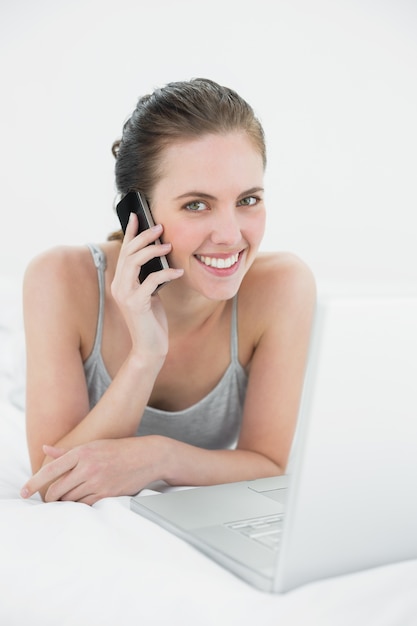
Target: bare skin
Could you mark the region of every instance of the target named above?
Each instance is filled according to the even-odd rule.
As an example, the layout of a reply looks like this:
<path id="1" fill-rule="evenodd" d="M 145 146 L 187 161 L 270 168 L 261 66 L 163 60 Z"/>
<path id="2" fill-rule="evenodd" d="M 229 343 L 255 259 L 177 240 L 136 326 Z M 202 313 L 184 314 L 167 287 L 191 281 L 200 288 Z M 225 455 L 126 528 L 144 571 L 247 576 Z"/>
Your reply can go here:
<path id="1" fill-rule="evenodd" d="M 222 135 L 212 135 L 166 148 L 163 158 L 163 174 L 150 199 L 154 217 L 164 228 L 134 236 L 137 228 L 136 217 L 130 221 L 123 244 L 108 241 L 101 246 L 107 257 L 106 290 L 102 355 L 113 382 L 95 407 L 90 411 L 83 363 L 92 350 L 96 329 L 98 305 L 97 273 L 88 248 L 57 248 L 35 259 L 27 270 L 24 289 L 25 322 L 27 342 L 27 428 L 29 449 L 34 475 L 21 490 L 23 498 L 39 491 L 46 501 L 71 500 L 92 504 L 103 497 L 134 494 L 158 478 L 174 485 L 204 485 L 274 475 L 285 471 L 296 422 L 315 301 L 315 286 L 310 270 L 296 257 L 288 253 L 259 254 L 258 249 L 264 231 L 263 172 L 262 159 L 244 133 Z M 146 404 L 169 411 L 182 410 L 201 400 L 219 381 L 230 363 L 231 298 L 238 292 L 239 358 L 249 377 L 241 431 L 236 450 L 205 450 L 159 435 L 134 437 Z M 171 268 L 139 285 L 137 279 L 139 266 L 155 254 L 168 254 Z M 159 280 L 169 281 L 155 296 L 151 296 Z M 160 236 L 166 246 L 146 246 Z"/>

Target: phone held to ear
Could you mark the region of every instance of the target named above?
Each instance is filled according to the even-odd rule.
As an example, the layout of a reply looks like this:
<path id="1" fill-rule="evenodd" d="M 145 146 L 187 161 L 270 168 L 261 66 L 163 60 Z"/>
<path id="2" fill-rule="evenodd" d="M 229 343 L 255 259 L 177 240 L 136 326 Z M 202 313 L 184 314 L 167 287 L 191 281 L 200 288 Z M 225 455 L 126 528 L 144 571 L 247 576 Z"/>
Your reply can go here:
<path id="1" fill-rule="evenodd" d="M 125 232 L 131 212 L 135 213 L 138 217 L 139 227 L 137 234 L 154 226 L 154 223 L 150 209 L 146 199 L 143 193 L 135 191 L 129 191 L 116 206 L 116 211 L 120 221 L 123 232 Z M 139 282 L 142 283 L 150 273 L 169 268 L 168 262 L 166 256 L 158 256 L 145 263 L 141 268 L 139 274 Z M 161 243 L 159 238 L 151 244 L 152 245 Z M 158 289 L 165 283 L 161 283 L 157 289 Z"/>

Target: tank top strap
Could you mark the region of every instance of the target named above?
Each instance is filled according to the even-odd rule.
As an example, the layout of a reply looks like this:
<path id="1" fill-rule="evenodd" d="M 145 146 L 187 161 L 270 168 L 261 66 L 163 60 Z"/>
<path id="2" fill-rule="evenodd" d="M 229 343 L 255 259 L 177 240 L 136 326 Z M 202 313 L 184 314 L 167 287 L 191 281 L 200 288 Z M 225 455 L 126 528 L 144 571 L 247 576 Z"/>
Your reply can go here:
<path id="1" fill-rule="evenodd" d="M 105 272 L 107 264 L 105 255 L 101 249 L 97 245 L 89 243 L 87 245 L 92 255 L 94 262 L 97 269 L 99 290 L 99 306 L 96 333 L 93 348 L 90 356 L 96 355 L 101 349 L 104 314 L 105 292 Z"/>
<path id="2" fill-rule="evenodd" d="M 238 299 L 237 294 L 233 297 L 232 308 L 231 331 L 231 339 L 230 337 L 231 344 L 231 360 L 234 364 L 239 363 L 238 346 L 238 306 L 237 308 Z"/>

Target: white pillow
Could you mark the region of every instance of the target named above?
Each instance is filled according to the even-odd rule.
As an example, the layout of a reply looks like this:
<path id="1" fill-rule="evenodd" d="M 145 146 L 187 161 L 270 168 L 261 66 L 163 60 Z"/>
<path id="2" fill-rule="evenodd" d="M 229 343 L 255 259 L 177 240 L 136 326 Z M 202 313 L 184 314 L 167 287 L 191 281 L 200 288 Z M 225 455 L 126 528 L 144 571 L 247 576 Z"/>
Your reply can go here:
<path id="1" fill-rule="evenodd" d="M 21 279 L 7 276 L 0 276 L 0 395 L 7 398 L 19 409 L 24 409 L 25 385 L 25 353 L 21 294 Z"/>

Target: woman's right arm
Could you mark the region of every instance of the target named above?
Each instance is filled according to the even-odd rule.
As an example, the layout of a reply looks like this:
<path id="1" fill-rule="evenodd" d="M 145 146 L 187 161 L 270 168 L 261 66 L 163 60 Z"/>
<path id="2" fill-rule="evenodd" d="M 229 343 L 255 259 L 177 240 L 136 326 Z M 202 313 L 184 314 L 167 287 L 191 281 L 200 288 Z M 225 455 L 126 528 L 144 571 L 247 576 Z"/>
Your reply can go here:
<path id="1" fill-rule="evenodd" d="M 157 246 L 148 245 L 161 234 L 158 230 L 144 232 L 137 236 L 137 219 L 135 215 L 129 223 L 119 256 L 112 287 L 112 294 L 118 305 L 131 338 L 131 349 L 117 374 L 96 406 L 90 411 L 81 349 L 86 333 L 86 318 L 93 319 L 90 334 L 95 332 L 98 308 L 97 275 L 87 249 L 63 248 L 55 249 L 35 259 L 27 269 L 24 282 L 24 312 L 27 358 L 27 438 L 32 467 L 35 473 L 49 458 L 45 458 L 41 445 L 48 444 L 67 449 L 99 439 L 123 438 L 132 436 L 136 431 L 168 349 L 168 339 L 166 317 L 158 296 L 152 296 L 159 280 L 153 274 L 140 286 L 137 279 L 140 266 L 157 254 L 168 254 L 169 244 Z M 158 273 L 161 283 L 180 277 L 182 270 L 167 269 Z"/>
<path id="2" fill-rule="evenodd" d="M 28 445 L 33 472 L 37 471 L 46 460 L 41 445 L 50 444 L 69 449 L 79 444 L 102 438 L 126 437 L 134 433 L 148 399 L 161 364 L 157 359 L 151 360 L 147 354 L 141 359 L 136 350 L 130 353 L 100 402 L 90 412 L 87 388 L 84 373 L 81 350 L 86 301 L 99 302 L 87 292 L 91 285 L 85 275 L 85 263 L 79 250 L 63 248 L 51 251 L 35 259 L 29 266 L 25 275 L 23 297 L 27 356 L 26 409 Z"/>

